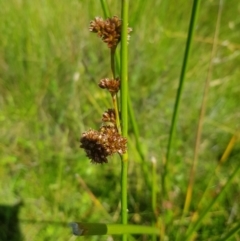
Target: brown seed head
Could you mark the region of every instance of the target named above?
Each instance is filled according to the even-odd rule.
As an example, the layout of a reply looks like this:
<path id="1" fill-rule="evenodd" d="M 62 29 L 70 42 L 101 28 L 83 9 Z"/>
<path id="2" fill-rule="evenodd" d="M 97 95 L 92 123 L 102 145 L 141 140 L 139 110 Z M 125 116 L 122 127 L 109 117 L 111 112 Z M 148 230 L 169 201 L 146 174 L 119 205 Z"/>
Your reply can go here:
<path id="1" fill-rule="evenodd" d="M 105 24 L 103 19 L 100 17 L 95 17 L 95 19 L 90 22 L 89 32 L 90 30 L 90 32 L 94 32 L 100 34 L 101 34 L 102 29 L 103 29 Z"/>
<path id="2" fill-rule="evenodd" d="M 104 126 L 100 128 L 100 131 L 90 130 L 86 132 L 83 133 L 80 139 L 80 143 L 81 143 L 80 147 L 84 149 L 88 157 L 89 158 L 90 158 L 92 163 L 100 163 L 100 164 L 108 162 L 107 157 L 115 153 L 117 153 L 122 154 L 126 152 L 127 145 L 127 139 L 122 137 L 118 132 L 116 127 L 112 126 Z"/>
<path id="3" fill-rule="evenodd" d="M 100 79 L 99 87 L 105 89 L 107 89 L 112 95 L 117 93 L 119 91 L 120 87 L 120 79 L 118 78 L 114 79 L 110 79 L 106 78 L 101 80 Z"/>
<path id="4" fill-rule="evenodd" d="M 103 136 L 97 131 L 93 130 L 89 130 L 89 131 L 83 133 L 80 139 L 80 144 L 81 142 L 80 148 L 83 148 L 85 151 L 88 158 L 92 160 L 90 161 L 93 163 L 107 163 L 108 161 L 107 159 L 108 153 L 106 149 L 104 144 L 105 140 L 103 140 Z"/>
<path id="5" fill-rule="evenodd" d="M 116 124 L 116 120 L 115 111 L 114 109 L 108 109 L 108 110 L 104 112 L 102 117 L 102 121 L 108 123 L 108 122 Z"/>
<path id="6" fill-rule="evenodd" d="M 117 153 L 122 154 L 126 152 L 127 146 L 127 139 L 121 136 L 118 132 L 117 128 L 112 126 L 103 126 L 100 128 L 100 132 L 104 134 L 105 137 L 106 135 L 108 140 L 107 142 L 109 152 L 110 150 L 111 155 L 115 153 Z"/>
<path id="7" fill-rule="evenodd" d="M 110 48 L 116 48 L 117 44 L 120 42 L 121 36 L 121 20 L 116 16 L 111 17 L 113 18 L 108 18 L 105 20 L 104 20 L 100 17 L 96 17 L 95 19 L 90 22 L 90 26 L 89 29 L 91 32 L 95 32 L 108 46 Z M 133 30 L 130 28 L 128 28 L 128 33 L 129 33 Z M 128 39 L 129 41 L 129 36 Z"/>

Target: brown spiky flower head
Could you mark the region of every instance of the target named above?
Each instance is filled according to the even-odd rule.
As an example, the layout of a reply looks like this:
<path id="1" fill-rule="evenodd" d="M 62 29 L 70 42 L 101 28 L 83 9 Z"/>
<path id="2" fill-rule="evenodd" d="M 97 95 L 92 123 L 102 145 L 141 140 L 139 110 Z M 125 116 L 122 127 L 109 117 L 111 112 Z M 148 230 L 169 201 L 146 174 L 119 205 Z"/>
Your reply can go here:
<path id="1" fill-rule="evenodd" d="M 100 80 L 99 85 L 99 87 L 103 89 L 107 89 L 112 95 L 116 94 L 119 91 L 120 87 L 120 80 L 119 78 L 113 79 L 103 78 L 105 79 Z"/>
<path id="2" fill-rule="evenodd" d="M 112 123 L 109 125 L 116 126 L 116 119 L 115 110 L 113 109 L 109 109 L 103 113 L 102 117 L 102 121 L 105 123 Z"/>
<path id="3" fill-rule="evenodd" d="M 121 20 L 116 16 L 111 17 L 113 18 L 108 18 L 105 20 L 104 20 L 100 17 L 96 17 L 95 19 L 90 22 L 90 25 L 89 30 L 92 32 L 97 33 L 98 36 L 107 44 L 109 48 L 116 48 L 117 44 L 120 42 L 121 36 Z M 133 30 L 130 28 L 128 28 L 128 33 L 129 33 Z M 129 40 L 129 35 L 128 38 Z"/>
<path id="4" fill-rule="evenodd" d="M 102 126 L 99 131 L 91 130 L 88 131 L 83 133 L 80 139 L 80 143 L 81 143 L 80 147 L 84 149 L 88 157 L 91 161 L 92 163 L 101 164 L 106 163 L 108 162 L 107 157 L 113 155 L 111 154 L 117 153 L 122 154 L 126 152 L 126 149 L 127 139 L 121 136 L 118 132 L 116 127 L 112 126 Z"/>

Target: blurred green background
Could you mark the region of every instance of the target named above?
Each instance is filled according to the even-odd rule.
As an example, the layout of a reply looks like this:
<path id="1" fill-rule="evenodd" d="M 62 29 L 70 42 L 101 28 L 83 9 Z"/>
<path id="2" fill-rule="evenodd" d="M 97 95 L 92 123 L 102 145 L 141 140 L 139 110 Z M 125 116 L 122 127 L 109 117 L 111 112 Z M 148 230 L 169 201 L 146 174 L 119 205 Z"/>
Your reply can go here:
<path id="1" fill-rule="evenodd" d="M 50 0 L 0 0 L 0 205 L 15 205 L 20 199 L 24 203 L 18 215 L 21 232 L 25 241 L 38 240 L 76 240 L 67 224 L 72 221 L 116 223 L 120 221 L 120 158 L 111 157 L 106 165 L 92 165 L 79 145 L 80 134 L 90 128 L 98 129 L 101 124 L 101 114 L 112 105 L 110 96 L 96 85 L 100 79 L 110 76 L 110 62 L 109 49 L 93 34 L 88 31 L 89 23 L 95 16 L 103 16 L 100 1 L 92 0 Z M 157 158 L 160 188 L 160 180 L 162 161 L 165 154 L 186 39 L 192 4 L 191 0 L 150 0 L 148 1 L 130 1 L 129 18 L 129 26 L 133 28 L 129 45 L 129 82 L 130 94 L 140 131 L 141 141 L 146 159 L 149 164 L 149 177 L 151 173 L 150 159 Z M 194 194 L 193 208 L 232 136 L 239 133 L 240 113 L 240 37 L 240 2 L 236 0 L 224 1 L 216 55 L 213 60 L 213 68 L 210 86 Z M 199 16 L 181 103 L 174 146 L 169 166 L 172 180 L 171 204 L 169 222 L 178 217 L 182 209 L 194 147 L 197 125 L 205 80 L 207 76 L 217 16 L 219 1 L 208 0 L 201 3 Z M 135 141 L 130 122 L 129 139 L 130 162 L 129 167 L 129 223 L 151 224 L 151 210 L 150 191 L 146 188 L 138 154 L 135 147 Z M 218 227 L 224 227 L 234 204 L 239 209 L 240 197 L 240 178 L 234 184 L 218 208 L 222 218 L 217 220 Z M 212 199 L 233 168 L 240 162 L 240 143 L 236 142 L 232 152 L 218 177 L 218 182 L 212 187 Z M 111 14 L 120 16 L 121 6 L 119 1 L 108 0 Z M 94 237 L 83 240 L 106 240 L 106 237 Z M 208 225 L 216 228 L 216 223 L 210 220 Z M 234 219 L 240 218 L 239 211 L 235 214 Z"/>

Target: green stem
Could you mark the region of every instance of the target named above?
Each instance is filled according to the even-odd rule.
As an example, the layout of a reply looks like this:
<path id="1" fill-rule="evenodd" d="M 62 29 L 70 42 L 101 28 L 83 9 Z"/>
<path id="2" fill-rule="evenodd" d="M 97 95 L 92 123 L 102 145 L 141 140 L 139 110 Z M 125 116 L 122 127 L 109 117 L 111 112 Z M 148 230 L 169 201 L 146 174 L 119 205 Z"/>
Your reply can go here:
<path id="1" fill-rule="evenodd" d="M 110 16 L 110 11 L 108 7 L 108 5 L 106 1 L 107 0 L 102 0 L 100 1 L 101 3 L 105 18 Z"/>
<path id="2" fill-rule="evenodd" d="M 152 208 L 155 218 L 155 223 L 156 221 L 158 216 L 157 205 L 157 175 L 156 160 L 153 156 L 152 159 L 152 189 Z M 152 235 L 152 241 L 156 241 L 157 240 L 157 236 L 156 235 Z M 154 221 L 153 224 L 154 226 Z"/>
<path id="3" fill-rule="evenodd" d="M 122 156 L 121 177 L 121 218 L 122 224 L 126 225 L 128 222 L 128 213 L 127 196 L 127 180 L 128 162 L 128 156 L 129 155 L 125 154 Z M 127 240 L 127 236 L 125 235 L 123 235 L 122 240 Z"/>
<path id="4" fill-rule="evenodd" d="M 192 11 L 189 28 L 185 51 L 182 66 L 179 83 L 177 94 L 174 107 L 174 110 L 171 123 L 170 132 L 167 149 L 166 160 L 165 164 L 164 165 L 164 170 L 162 178 L 162 190 L 164 197 L 166 194 L 166 179 L 168 172 L 168 165 L 172 148 L 172 144 L 175 132 L 177 116 L 178 116 L 179 106 L 185 78 L 189 57 L 189 55 L 192 43 L 193 35 L 194 32 L 197 15 L 198 10 L 200 3 L 199 5 L 200 0 L 194 0 L 193 4 Z"/>
<path id="5" fill-rule="evenodd" d="M 121 130 L 120 120 L 119 113 L 118 105 L 117 100 L 117 95 L 115 94 L 112 95 L 112 100 L 115 112 L 116 120 L 117 129 L 119 133 L 120 135 L 122 131 Z"/>
<path id="6" fill-rule="evenodd" d="M 128 7 L 129 3 L 128 0 L 122 0 L 122 6 L 121 17 L 122 21 L 121 32 L 121 65 L 120 63 L 121 68 L 120 72 L 121 88 L 121 120 L 122 130 L 122 134 L 126 139 L 128 136 L 128 44 L 127 40 L 128 32 Z M 127 181 L 128 159 L 128 153 L 126 152 L 122 157 L 122 161 L 121 182 L 121 210 L 122 224 L 126 225 L 128 221 L 127 189 Z M 125 241 L 127 240 L 127 234 L 122 235 L 122 240 Z"/>
<path id="7" fill-rule="evenodd" d="M 152 158 L 152 191 L 151 189 L 152 193 L 152 209 L 156 219 L 157 219 L 158 215 L 157 208 L 157 171 L 156 160 L 153 156 Z"/>
<path id="8" fill-rule="evenodd" d="M 116 78 L 115 71 L 115 58 L 114 60 L 115 56 L 116 47 L 112 47 L 114 48 L 111 48 L 111 55 L 110 53 L 111 59 L 111 64 L 112 78 L 115 79 Z"/>
<path id="9" fill-rule="evenodd" d="M 117 94 L 112 94 L 111 97 L 112 95 L 112 100 L 115 112 L 116 118 L 116 122 L 117 128 L 119 133 L 121 134 L 121 129 L 120 122 L 119 111 L 117 98 Z M 115 79 L 116 79 L 115 68 L 115 57 L 116 47 L 112 47 L 114 48 L 111 48 L 111 52 L 110 56 L 111 60 L 111 64 L 112 78 Z"/>

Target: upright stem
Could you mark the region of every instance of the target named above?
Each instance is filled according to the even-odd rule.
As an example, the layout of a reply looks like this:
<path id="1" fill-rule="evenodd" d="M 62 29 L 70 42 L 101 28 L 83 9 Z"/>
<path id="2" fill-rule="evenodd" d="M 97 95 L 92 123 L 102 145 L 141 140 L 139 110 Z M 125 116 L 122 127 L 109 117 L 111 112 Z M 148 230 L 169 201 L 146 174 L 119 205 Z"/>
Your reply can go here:
<path id="1" fill-rule="evenodd" d="M 119 109 L 118 110 L 117 96 L 116 94 L 112 94 L 112 100 L 115 112 L 116 120 L 117 129 L 120 135 L 122 133 L 120 124 Z"/>
<path id="2" fill-rule="evenodd" d="M 109 50 L 111 50 L 110 59 L 111 57 L 111 64 L 112 78 L 115 79 L 116 78 L 115 69 L 115 58 L 114 60 L 115 56 L 116 48 L 115 46 Z"/>
<path id="3" fill-rule="evenodd" d="M 121 134 L 121 129 L 120 122 L 119 111 L 117 99 L 117 94 L 115 93 L 113 94 L 112 95 L 112 100 L 115 112 L 116 118 L 116 123 L 119 134 Z M 115 68 L 115 57 L 116 47 L 112 47 L 114 48 L 111 48 L 111 52 L 110 56 L 111 60 L 111 64 L 112 78 L 115 79 L 116 79 Z"/>
<path id="4" fill-rule="evenodd" d="M 110 17 L 110 11 L 107 3 L 106 0 L 101 0 L 101 2 L 100 0 L 101 4 L 104 14 L 105 18 L 108 17 Z"/>
<path id="5" fill-rule="evenodd" d="M 121 17 L 122 21 L 121 34 L 121 68 L 120 72 L 121 88 L 121 117 L 122 133 L 123 137 L 128 138 L 128 45 L 127 41 L 128 31 L 128 4 L 129 4 L 128 0 L 122 0 L 122 8 Z M 127 224 L 128 220 L 127 197 L 127 181 L 128 159 L 128 153 L 127 152 L 122 156 L 121 187 L 121 208 L 122 224 Z M 127 241 L 127 235 L 123 233 L 122 240 Z"/>

